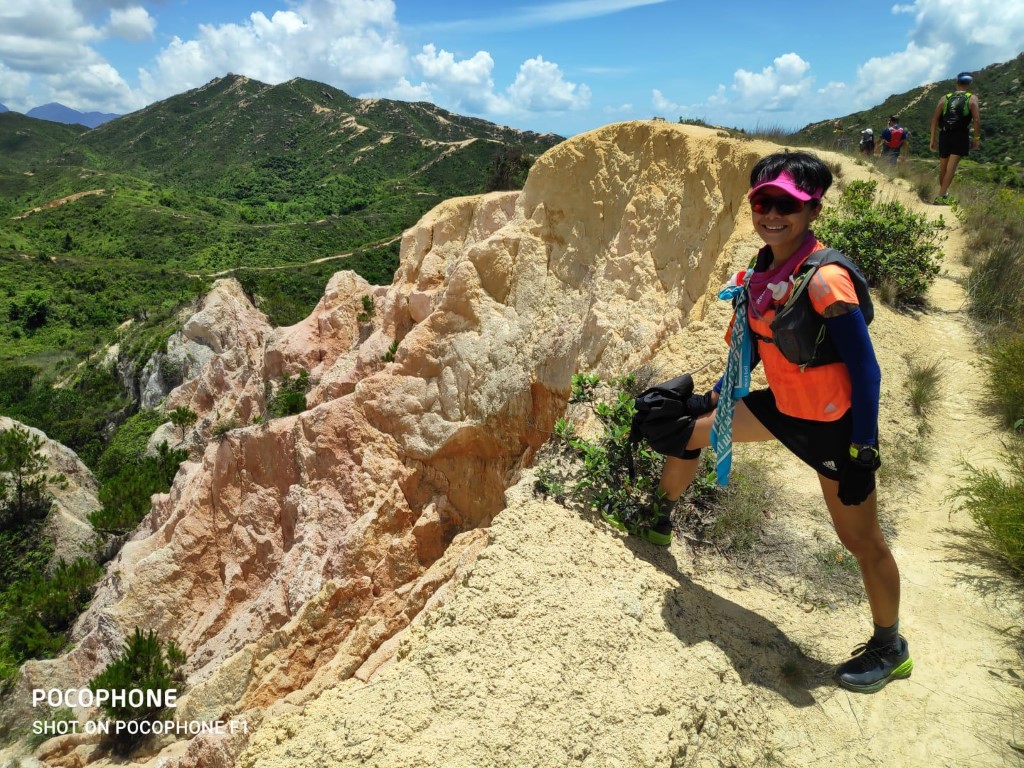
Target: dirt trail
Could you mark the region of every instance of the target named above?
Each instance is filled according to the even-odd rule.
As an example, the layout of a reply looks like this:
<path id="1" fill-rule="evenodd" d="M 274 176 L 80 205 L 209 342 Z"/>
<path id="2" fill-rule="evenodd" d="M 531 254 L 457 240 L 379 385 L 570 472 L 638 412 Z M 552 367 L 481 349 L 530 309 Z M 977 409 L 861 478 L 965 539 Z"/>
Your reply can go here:
<path id="1" fill-rule="evenodd" d="M 736 446 L 737 463 L 757 456 L 769 462 L 768 482 L 780 492 L 758 561 L 726 562 L 677 538 L 667 551 L 620 535 L 599 520 L 532 497 L 529 475 L 508 492 L 508 505 L 489 528 L 490 544 L 451 590 L 450 598 L 404 636 L 397 658 L 366 683 L 353 679 L 300 708 L 281 707 L 262 727 L 238 765 L 265 768 L 340 766 L 424 768 L 567 766 L 641 768 L 888 765 L 903 768 L 1024 765 L 1008 742 L 1024 740 L 1024 693 L 1011 675 L 1024 670 L 1001 630 L 1020 624 L 1021 602 L 1008 581 L 977 552 L 976 532 L 967 514 L 953 512 L 948 496 L 962 477 L 961 457 L 984 467 L 998 464 L 1001 428 L 986 411 L 984 382 L 960 284 L 963 239 L 954 220 L 946 244 L 946 274 L 935 283 L 927 311 L 903 315 L 878 304 L 872 332 L 883 373 L 882 424 L 884 459 L 910 468 L 908 479 L 881 483 L 883 511 L 903 578 L 902 626 L 916 663 L 912 677 L 873 695 L 853 695 L 834 686 L 830 671 L 870 634 L 870 618 L 858 584 L 844 590 L 812 583 L 813 553 L 838 546 L 812 473 L 772 444 Z M 711 384 L 724 357 L 722 335 L 729 311 L 718 302 L 667 347 L 659 362 L 672 370 L 691 370 L 711 360 L 698 385 Z M 907 450 L 919 432 L 906 395 L 907 357 L 940 360 L 944 377 L 922 461 L 911 463 Z M 919 203 L 906 182 L 891 183 L 845 158 L 843 179 L 878 178 L 885 194 L 949 222 L 949 211 Z M 750 232 L 727 243 L 724 271 L 744 265 L 757 241 Z"/>
<path id="2" fill-rule="evenodd" d="M 976 466 L 997 466 L 1002 428 L 986 407 L 984 378 L 974 332 L 967 317 L 960 280 L 967 272 L 960 259 L 964 241 L 955 220 L 946 246 L 946 268 L 929 293 L 929 310 L 913 318 L 896 317 L 896 328 L 885 328 L 880 335 L 920 361 L 939 360 L 943 376 L 941 396 L 928 421 L 933 429 L 927 441 L 927 461 L 908 484 L 884 490 L 883 501 L 898 508 L 893 550 L 901 569 L 903 588 L 901 624 L 911 643 L 915 667 L 911 680 L 890 685 L 881 695 L 861 696 L 835 689 L 808 712 L 773 707 L 770 718 L 785 738 L 779 745 L 786 765 L 826 765 L 835 760 L 844 765 L 959 766 L 1000 766 L 1024 764 L 1008 743 L 1022 740 L 1024 701 L 1012 675 L 1023 670 L 1001 630 L 1020 625 L 1020 602 L 1011 585 L 986 563 L 975 528 L 966 513 L 954 511 L 949 496 L 962 479 L 964 458 Z M 821 639 L 832 659 L 859 636 Z M 903 202 L 934 215 L 935 209 L 910 200 Z M 833 631 L 831 619 L 818 628 L 825 635 Z M 799 621 L 801 633 L 813 634 L 813 627 Z"/>

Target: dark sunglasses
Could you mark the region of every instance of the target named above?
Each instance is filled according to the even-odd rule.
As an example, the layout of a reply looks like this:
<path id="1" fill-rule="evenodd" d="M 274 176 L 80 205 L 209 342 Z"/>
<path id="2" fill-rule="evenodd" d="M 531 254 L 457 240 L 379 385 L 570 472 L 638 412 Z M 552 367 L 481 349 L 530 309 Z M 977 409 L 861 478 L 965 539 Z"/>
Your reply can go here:
<path id="1" fill-rule="evenodd" d="M 775 196 L 764 194 L 759 194 L 749 199 L 752 211 L 761 215 L 768 214 L 773 207 L 779 215 L 785 216 L 803 211 L 805 202 L 789 195 Z"/>

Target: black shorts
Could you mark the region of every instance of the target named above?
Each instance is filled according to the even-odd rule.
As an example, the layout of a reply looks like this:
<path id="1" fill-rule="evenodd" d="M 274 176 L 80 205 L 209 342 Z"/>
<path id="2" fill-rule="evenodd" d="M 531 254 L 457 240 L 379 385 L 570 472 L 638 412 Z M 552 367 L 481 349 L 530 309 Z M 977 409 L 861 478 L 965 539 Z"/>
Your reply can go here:
<path id="1" fill-rule="evenodd" d="M 947 158 L 953 155 L 964 157 L 968 156 L 970 148 L 970 138 L 968 132 L 940 132 L 938 144 L 940 158 Z"/>
<path id="2" fill-rule="evenodd" d="M 761 424 L 796 456 L 822 475 L 833 480 L 838 480 L 840 467 L 848 461 L 852 430 L 852 417 L 850 409 L 837 421 L 824 422 L 801 419 L 781 413 L 778 409 L 774 395 L 769 388 L 751 392 L 742 400 Z"/>

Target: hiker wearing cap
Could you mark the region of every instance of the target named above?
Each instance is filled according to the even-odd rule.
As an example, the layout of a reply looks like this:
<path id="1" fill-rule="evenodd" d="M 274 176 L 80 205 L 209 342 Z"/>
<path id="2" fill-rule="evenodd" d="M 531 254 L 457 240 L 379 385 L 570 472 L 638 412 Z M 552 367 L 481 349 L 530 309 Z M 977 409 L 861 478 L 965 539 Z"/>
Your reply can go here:
<path id="1" fill-rule="evenodd" d="M 869 157 L 873 156 L 874 152 L 875 144 L 873 129 L 869 127 L 863 130 L 861 134 L 861 139 L 859 145 L 861 153 Z"/>
<path id="2" fill-rule="evenodd" d="M 905 156 L 909 153 L 909 132 L 899 124 L 899 116 L 893 115 L 889 118 L 887 128 L 883 130 L 881 137 L 880 154 L 892 164 L 895 165 L 901 154 Z"/>
<path id="3" fill-rule="evenodd" d="M 969 91 L 973 81 L 972 74 L 963 71 L 957 75 L 955 90 L 944 95 L 937 104 L 931 120 L 930 150 L 938 150 L 940 159 L 939 176 L 940 191 L 934 202 L 938 204 L 949 204 L 948 190 L 954 178 L 960 159 L 967 156 L 971 148 L 978 150 L 980 141 L 980 116 L 977 96 Z M 973 122 L 973 139 L 969 133 Z M 936 147 L 936 135 L 938 131 L 938 143 Z"/>
<path id="4" fill-rule="evenodd" d="M 732 299 L 735 311 L 727 337 L 729 352 L 725 373 L 711 392 L 686 398 L 679 404 L 689 412 L 676 433 L 661 434 L 649 443 L 666 457 L 658 496 L 647 524 L 630 523 L 605 510 L 609 522 L 652 543 L 667 547 L 672 535 L 671 511 L 698 472 L 701 449 L 714 447 L 719 484 L 728 483 L 733 443 L 776 440 L 816 472 L 824 500 L 841 543 L 858 561 L 873 620 L 875 634 L 835 671 L 838 684 L 859 692 L 877 692 L 891 680 L 908 677 L 913 667 L 906 640 L 899 634 L 900 575 L 878 522 L 874 474 L 880 465 L 877 428 L 881 374 L 868 331 L 873 309 L 866 282 L 854 263 L 818 241 L 810 228 L 821 212 L 821 199 L 832 183 L 832 174 L 821 158 L 806 152 L 784 152 L 763 157 L 751 171 L 748 197 L 754 228 L 765 244 L 746 270 L 736 273 L 719 296 Z M 761 362 L 769 387 L 750 391 L 750 371 Z M 644 424 L 633 423 L 645 437 Z"/>

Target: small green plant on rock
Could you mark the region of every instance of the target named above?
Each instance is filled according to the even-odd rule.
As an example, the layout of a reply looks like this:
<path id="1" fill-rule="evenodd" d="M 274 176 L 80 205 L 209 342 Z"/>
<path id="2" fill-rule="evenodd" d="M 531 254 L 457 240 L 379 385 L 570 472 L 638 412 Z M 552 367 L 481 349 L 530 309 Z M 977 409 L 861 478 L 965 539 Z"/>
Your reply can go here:
<path id="1" fill-rule="evenodd" d="M 372 319 L 375 313 L 375 305 L 373 299 L 368 295 L 363 295 L 361 298 L 361 303 L 362 309 L 357 315 L 357 321 L 360 323 L 367 323 Z"/>
<path id="2" fill-rule="evenodd" d="M 296 377 L 286 376 L 275 395 L 271 400 L 267 408 L 268 414 L 272 417 L 295 415 L 303 412 L 306 408 L 306 394 L 310 387 L 309 372 L 303 369 Z"/>
<path id="3" fill-rule="evenodd" d="M 652 502 L 656 499 L 663 458 L 643 443 L 634 446 L 629 443 L 630 428 L 635 411 L 633 400 L 639 389 L 637 376 L 633 373 L 604 382 L 597 374 L 584 374 L 573 375 L 570 404 L 584 406 L 594 414 L 601 432 L 592 438 L 579 435 L 565 418 L 555 423 L 554 432 L 557 445 L 573 459 L 565 470 L 565 482 L 556 479 L 550 469 L 544 469 L 538 478 L 547 495 L 563 495 L 589 509 L 609 511 L 627 522 L 648 523 Z M 632 478 L 629 471 L 630 453 L 635 471 Z"/>

